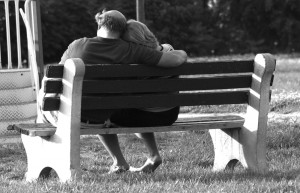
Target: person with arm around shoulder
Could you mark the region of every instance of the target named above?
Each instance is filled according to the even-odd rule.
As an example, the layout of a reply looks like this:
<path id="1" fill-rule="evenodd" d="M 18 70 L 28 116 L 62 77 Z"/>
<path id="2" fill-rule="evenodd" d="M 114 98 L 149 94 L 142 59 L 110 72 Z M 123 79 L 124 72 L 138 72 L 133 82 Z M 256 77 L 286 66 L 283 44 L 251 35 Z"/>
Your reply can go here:
<path id="1" fill-rule="evenodd" d="M 183 64 L 186 60 L 187 56 L 185 52 L 180 50 L 176 50 L 168 52 L 163 52 L 140 45 L 122 40 L 120 37 L 126 31 L 127 21 L 124 15 L 120 12 L 116 10 L 112 10 L 110 11 L 100 12 L 95 15 L 96 22 L 98 27 L 96 36 L 91 38 L 81 38 L 72 42 L 64 53 L 59 64 L 64 64 L 67 59 L 72 58 L 81 58 L 85 64 L 129 64 L 133 63 L 167 68 L 170 67 L 175 67 Z M 117 135 L 115 134 L 104 134 L 99 136 L 100 140 L 113 159 L 113 163 L 110 169 L 109 173 L 118 173 L 130 170 L 129 164 L 126 161 L 121 151 Z M 106 112 L 102 110 L 97 111 L 81 111 L 81 118 L 82 122 L 87 123 L 103 124 L 105 120 L 109 119 L 114 112 Z M 142 171 L 148 172 L 154 171 L 156 167 L 153 163 L 149 163 L 147 168 L 145 167 Z M 43 122 L 48 121 L 46 116 Z M 42 115 L 44 112 L 40 111 Z M 152 140 L 150 137 L 148 140 Z"/>

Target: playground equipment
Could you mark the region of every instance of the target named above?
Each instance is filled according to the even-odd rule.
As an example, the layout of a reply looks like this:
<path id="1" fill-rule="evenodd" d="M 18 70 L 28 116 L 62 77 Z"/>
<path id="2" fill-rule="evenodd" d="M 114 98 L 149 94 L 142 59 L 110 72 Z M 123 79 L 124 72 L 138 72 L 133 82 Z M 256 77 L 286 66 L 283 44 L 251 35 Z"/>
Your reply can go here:
<path id="1" fill-rule="evenodd" d="M 40 0 L 0 0 L 0 28 L 0 56 L 0 143 L 15 141 L 17 133 L 14 131 L 9 131 L 5 128 L 12 123 L 34 123 L 37 115 L 36 95 L 39 88 L 40 78 L 38 77 L 43 77 L 43 70 L 44 66 L 43 61 L 43 55 L 41 29 Z M 136 0 L 136 15 L 138 21 L 145 22 L 144 4 L 144 0 Z M 27 38 L 27 42 L 21 38 L 21 34 L 25 33 L 23 23 L 20 19 L 19 9 L 25 7 L 25 22 Z M 21 44 L 25 43 L 27 46 L 27 57 L 22 54 Z M 16 30 L 11 30 L 14 26 Z M 28 61 L 28 64 L 24 63 L 24 61 Z M 37 68 L 34 67 L 36 62 Z M 2 59 L 6 57 L 6 61 Z M 4 15 L 2 10 L 5 10 Z"/>
<path id="2" fill-rule="evenodd" d="M 5 17 L 0 17 L 0 22 L 5 23 L 3 33 L 1 33 L 2 38 L 0 37 L 0 143 L 15 141 L 17 133 L 13 131 L 7 131 L 6 129 L 8 125 L 14 122 L 25 122 L 34 123 L 37 115 L 36 95 L 39 88 L 39 76 L 42 76 L 43 62 L 42 41 L 41 37 L 40 4 L 39 0 L 13 0 L 0 0 L 0 9 L 5 10 Z M 25 8 L 27 24 L 26 30 L 31 29 L 33 33 L 30 36 L 27 30 L 27 42 L 20 37 L 24 32 L 24 28 L 23 23 L 20 19 L 19 9 L 23 7 Z M 22 53 L 21 44 L 25 43 L 27 46 L 27 53 Z M 35 63 L 39 65 L 38 67 L 34 67 Z M 10 30 L 14 27 L 16 30 Z M 17 32 L 15 34 L 11 32 L 13 31 Z M 6 61 L 2 59 L 6 57 Z M 28 61 L 28 65 L 27 63 L 23 61 Z M 13 24 L 15 20 L 15 26 Z"/>
<path id="3" fill-rule="evenodd" d="M 137 21 L 139 21 L 143 23 L 145 23 L 145 13 L 144 9 L 145 11 L 144 5 L 144 3 L 145 5 L 144 0 L 136 0 L 136 17 Z"/>

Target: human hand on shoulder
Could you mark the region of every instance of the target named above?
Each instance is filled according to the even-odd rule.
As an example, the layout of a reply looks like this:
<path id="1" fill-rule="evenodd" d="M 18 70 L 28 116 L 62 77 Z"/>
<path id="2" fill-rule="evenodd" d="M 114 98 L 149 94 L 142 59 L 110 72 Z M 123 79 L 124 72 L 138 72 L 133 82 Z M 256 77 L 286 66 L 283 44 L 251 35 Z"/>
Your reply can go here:
<path id="1" fill-rule="evenodd" d="M 167 52 L 172 51 L 175 49 L 169 44 L 161 44 L 160 47 L 161 45 L 161 50 L 159 51 Z"/>
<path id="2" fill-rule="evenodd" d="M 157 65 L 157 66 L 164 67 L 175 67 L 179 66 L 187 61 L 187 53 L 183 50 L 169 50 L 171 51 L 163 52 L 162 56 Z"/>

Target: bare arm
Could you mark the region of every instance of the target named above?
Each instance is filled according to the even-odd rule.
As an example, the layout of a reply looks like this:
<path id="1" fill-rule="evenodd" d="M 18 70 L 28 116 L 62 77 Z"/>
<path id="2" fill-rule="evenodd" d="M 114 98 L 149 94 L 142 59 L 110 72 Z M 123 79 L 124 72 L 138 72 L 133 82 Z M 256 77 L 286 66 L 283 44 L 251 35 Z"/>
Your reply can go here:
<path id="1" fill-rule="evenodd" d="M 164 52 L 163 53 L 163 54 L 157 65 L 157 66 L 162 67 L 167 67 L 165 68 L 172 67 L 176 67 L 186 62 L 187 60 L 187 55 L 185 51 L 181 50 L 172 50 L 174 51 Z"/>

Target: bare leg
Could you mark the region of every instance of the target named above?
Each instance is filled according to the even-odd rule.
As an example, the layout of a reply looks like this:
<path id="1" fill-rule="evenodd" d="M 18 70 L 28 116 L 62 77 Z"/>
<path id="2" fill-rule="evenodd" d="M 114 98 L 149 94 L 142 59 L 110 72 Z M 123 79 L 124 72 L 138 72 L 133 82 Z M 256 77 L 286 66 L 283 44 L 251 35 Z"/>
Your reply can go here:
<path id="1" fill-rule="evenodd" d="M 102 135 L 98 135 L 99 138 L 109 153 L 113 160 L 113 164 L 111 168 L 110 173 L 119 172 L 125 171 L 129 169 L 129 166 L 124 157 L 121 151 L 119 144 L 118 138 L 116 134 L 104 134 Z M 121 171 L 116 171 L 119 169 Z"/>
<path id="2" fill-rule="evenodd" d="M 154 133 L 136 133 L 135 135 L 144 141 L 147 148 L 149 152 L 149 156 L 147 160 L 143 166 L 139 168 L 129 169 L 134 172 L 140 172 L 138 171 L 149 173 L 154 172 L 157 167 L 162 163 L 162 160 L 157 147 L 155 139 Z"/>

